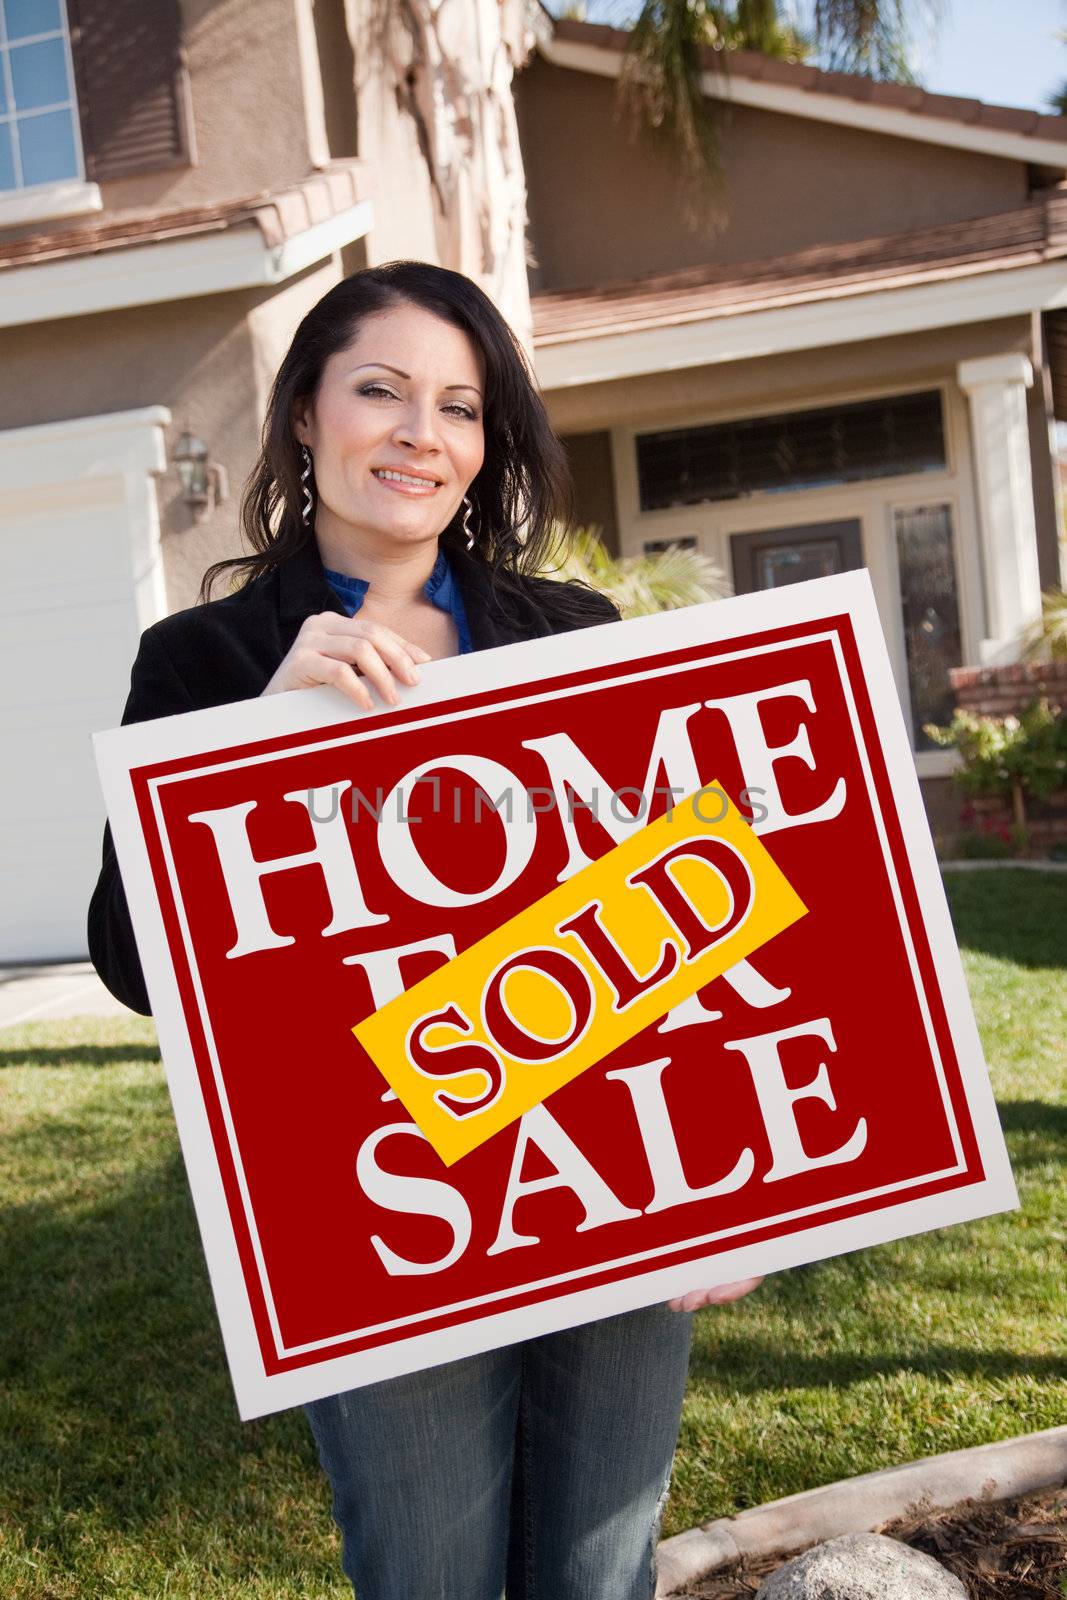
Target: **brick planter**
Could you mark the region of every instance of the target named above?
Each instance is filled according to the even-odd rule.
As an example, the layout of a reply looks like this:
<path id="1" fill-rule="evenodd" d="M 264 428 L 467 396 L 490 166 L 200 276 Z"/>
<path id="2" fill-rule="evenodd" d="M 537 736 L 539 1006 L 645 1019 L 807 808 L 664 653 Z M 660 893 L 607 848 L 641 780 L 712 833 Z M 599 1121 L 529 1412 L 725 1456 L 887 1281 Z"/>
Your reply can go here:
<path id="1" fill-rule="evenodd" d="M 1032 662 L 985 668 L 962 667 L 949 670 L 950 680 L 959 709 L 983 716 L 1000 717 L 1018 714 L 1035 700 L 1046 698 L 1054 708 L 1063 709 L 1067 704 L 1067 659 L 1051 662 Z"/>
<path id="2" fill-rule="evenodd" d="M 1062 714 L 1067 706 L 1067 659 L 1050 662 L 1030 662 L 984 668 L 962 667 L 950 670 L 950 679 L 959 709 L 980 716 L 1002 718 L 1021 713 L 1036 700 L 1044 698 Z M 1031 855 L 1047 855 L 1054 846 L 1067 843 L 1067 788 L 1052 795 L 1047 801 L 1027 800 L 1027 827 Z M 1006 836 L 1013 822 L 1010 803 L 995 797 L 970 797 L 963 806 L 964 817 L 973 817 L 972 832 Z"/>

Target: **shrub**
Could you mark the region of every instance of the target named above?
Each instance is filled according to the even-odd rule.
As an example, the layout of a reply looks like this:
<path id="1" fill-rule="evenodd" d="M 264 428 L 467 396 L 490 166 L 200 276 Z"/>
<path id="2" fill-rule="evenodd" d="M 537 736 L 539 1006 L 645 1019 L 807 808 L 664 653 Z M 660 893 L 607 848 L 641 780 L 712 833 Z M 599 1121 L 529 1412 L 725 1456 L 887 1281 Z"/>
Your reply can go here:
<path id="1" fill-rule="evenodd" d="M 1004 850 L 988 849 L 979 834 L 968 848 L 984 854 L 1009 854 L 1011 845 L 1022 852 L 1028 848 L 1026 800 L 1045 800 L 1067 784 L 1067 718 L 1044 698 L 1031 703 L 1019 716 L 991 717 L 958 710 L 947 729 L 928 724 L 925 731 L 939 746 L 957 749 L 961 764 L 953 776 L 958 786 L 968 795 L 998 797 L 1011 804 L 1013 826 L 1001 840 Z"/>

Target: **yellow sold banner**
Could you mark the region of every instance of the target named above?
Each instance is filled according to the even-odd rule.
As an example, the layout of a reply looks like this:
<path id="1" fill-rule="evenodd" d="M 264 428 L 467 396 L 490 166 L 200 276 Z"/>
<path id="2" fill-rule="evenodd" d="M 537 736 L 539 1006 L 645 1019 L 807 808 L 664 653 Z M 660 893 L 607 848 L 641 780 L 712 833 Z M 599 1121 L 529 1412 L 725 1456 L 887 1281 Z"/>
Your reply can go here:
<path id="1" fill-rule="evenodd" d="M 806 908 L 749 825 L 716 784 L 691 795 L 353 1028 L 353 1032 L 446 1166 L 452 1164 L 804 915 Z"/>

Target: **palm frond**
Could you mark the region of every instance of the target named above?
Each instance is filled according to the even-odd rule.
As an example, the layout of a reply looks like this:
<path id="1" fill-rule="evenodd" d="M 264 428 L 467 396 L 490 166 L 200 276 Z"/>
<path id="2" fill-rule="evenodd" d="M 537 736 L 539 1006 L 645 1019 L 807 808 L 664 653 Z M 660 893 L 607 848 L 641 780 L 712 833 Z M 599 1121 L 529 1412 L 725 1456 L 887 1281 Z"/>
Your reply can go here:
<path id="1" fill-rule="evenodd" d="M 931 26 L 936 25 L 943 11 L 943 0 L 813 0 L 815 43 L 827 66 L 832 69 L 903 83 L 916 82 L 911 56 L 914 25 L 924 18 Z"/>
<path id="2" fill-rule="evenodd" d="M 1042 616 L 1027 630 L 1023 642 L 1023 654 L 1026 659 L 1045 659 L 1058 660 L 1067 659 L 1067 594 L 1061 589 L 1049 589 L 1042 594 Z"/>
<path id="3" fill-rule="evenodd" d="M 726 27 L 726 47 L 731 50 L 738 49 L 752 51 L 780 60 L 798 62 L 806 60 L 813 52 L 813 42 L 782 18 L 779 0 L 736 0 L 734 15 Z"/>
<path id="4" fill-rule="evenodd" d="M 721 187 L 721 169 L 718 156 L 718 106 L 701 91 L 702 51 L 711 45 L 719 61 L 723 58 L 729 14 L 717 0 L 645 0 L 629 34 L 618 83 L 619 105 L 630 113 L 632 127 L 641 129 L 679 161 L 691 187 L 707 196 Z M 684 204 L 685 221 L 692 227 L 707 222 L 706 212 L 702 213 L 696 192 Z"/>
<path id="5" fill-rule="evenodd" d="M 672 544 L 665 552 L 642 556 L 614 557 L 605 547 L 593 525 L 571 529 L 560 535 L 561 556 L 545 574 L 562 579 L 577 578 L 607 595 L 617 605 L 625 618 L 665 611 L 724 597 L 732 591 L 718 564 L 698 551 Z"/>

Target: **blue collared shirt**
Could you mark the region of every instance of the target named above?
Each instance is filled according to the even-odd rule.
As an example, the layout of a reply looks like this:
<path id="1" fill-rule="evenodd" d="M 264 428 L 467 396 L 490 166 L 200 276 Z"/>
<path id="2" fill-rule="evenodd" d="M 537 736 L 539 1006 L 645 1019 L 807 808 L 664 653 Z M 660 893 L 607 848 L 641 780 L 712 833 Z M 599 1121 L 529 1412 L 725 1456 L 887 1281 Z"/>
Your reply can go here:
<path id="1" fill-rule="evenodd" d="M 466 612 L 461 592 L 447 559 L 444 550 L 440 549 L 432 572 L 424 587 L 424 592 L 434 605 L 450 614 L 456 624 L 460 654 L 471 652 L 473 648 Z M 354 615 L 361 607 L 369 587 L 369 581 L 352 577 L 324 567 L 324 575 L 349 616 Z"/>

